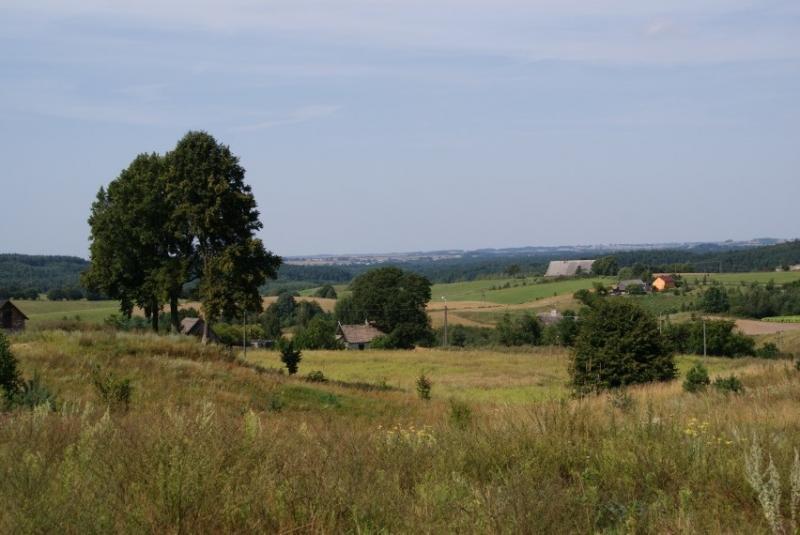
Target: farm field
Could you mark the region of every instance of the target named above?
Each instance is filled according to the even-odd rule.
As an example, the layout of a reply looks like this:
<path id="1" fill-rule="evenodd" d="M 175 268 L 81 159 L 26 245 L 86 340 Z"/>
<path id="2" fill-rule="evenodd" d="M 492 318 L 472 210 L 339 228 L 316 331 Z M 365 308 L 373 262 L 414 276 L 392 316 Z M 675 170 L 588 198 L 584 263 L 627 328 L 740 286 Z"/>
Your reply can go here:
<path id="1" fill-rule="evenodd" d="M 777 272 L 771 271 L 769 272 L 720 273 L 711 273 L 707 274 L 699 273 L 690 273 L 682 274 L 683 278 L 692 284 L 703 280 L 704 274 L 710 281 L 717 281 L 723 284 L 730 285 L 755 282 L 765 284 L 772 281 L 778 284 L 782 284 L 800 281 L 800 272 L 796 271 L 792 272 Z"/>
<path id="2" fill-rule="evenodd" d="M 78 316 L 81 320 L 94 323 L 102 323 L 108 316 L 119 312 L 119 303 L 115 301 L 86 301 L 82 300 L 72 301 L 25 300 L 14 300 L 15 304 L 29 317 L 29 326 L 36 326 L 48 321 L 59 320 L 65 317 L 72 319 Z"/>
<path id="3" fill-rule="evenodd" d="M 794 316 L 778 316 L 762 318 L 762 321 L 780 323 L 800 323 L 800 315 L 796 315 Z"/>
<path id="4" fill-rule="evenodd" d="M 443 284 L 433 284 L 432 289 L 432 301 L 439 301 L 443 296 L 449 301 L 461 301 L 486 302 L 500 304 L 519 304 L 564 294 L 571 294 L 578 290 L 591 288 L 595 282 L 610 284 L 612 279 L 604 278 L 581 278 L 558 281 L 537 283 L 535 279 L 493 279 Z M 502 288 L 509 283 L 512 287 Z"/>

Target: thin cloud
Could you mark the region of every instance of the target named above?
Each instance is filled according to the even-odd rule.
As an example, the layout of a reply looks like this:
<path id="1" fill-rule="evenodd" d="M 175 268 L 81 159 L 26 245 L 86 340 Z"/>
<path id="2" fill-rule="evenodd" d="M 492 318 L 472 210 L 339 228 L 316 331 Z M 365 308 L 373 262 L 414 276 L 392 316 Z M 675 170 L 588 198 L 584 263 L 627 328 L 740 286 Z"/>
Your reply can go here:
<path id="1" fill-rule="evenodd" d="M 236 131 L 250 131 L 266 129 L 281 126 L 296 124 L 331 116 L 338 112 L 341 108 L 340 106 L 322 105 L 316 105 L 312 106 L 308 106 L 297 109 L 281 117 L 277 117 L 251 124 L 240 126 L 233 129 Z"/>

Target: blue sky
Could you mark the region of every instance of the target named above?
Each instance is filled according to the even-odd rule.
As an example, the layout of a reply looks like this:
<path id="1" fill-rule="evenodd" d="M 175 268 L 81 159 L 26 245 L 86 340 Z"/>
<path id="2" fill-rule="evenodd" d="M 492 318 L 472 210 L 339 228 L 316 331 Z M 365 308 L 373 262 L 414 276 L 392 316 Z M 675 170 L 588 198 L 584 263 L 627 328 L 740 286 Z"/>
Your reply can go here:
<path id="1" fill-rule="evenodd" d="M 0 197 L 0 252 L 88 254 L 86 215 L 97 189 L 111 180 L 140 152 L 167 152 L 188 129 L 206 129 L 240 156 L 261 209 L 265 244 L 279 254 L 348 253 L 538 245 L 712 240 L 800 236 L 800 3 L 795 1 L 681 0 L 660 3 L 635 0 L 441 0 L 115 1 L 4 1 L 0 3 Z"/>

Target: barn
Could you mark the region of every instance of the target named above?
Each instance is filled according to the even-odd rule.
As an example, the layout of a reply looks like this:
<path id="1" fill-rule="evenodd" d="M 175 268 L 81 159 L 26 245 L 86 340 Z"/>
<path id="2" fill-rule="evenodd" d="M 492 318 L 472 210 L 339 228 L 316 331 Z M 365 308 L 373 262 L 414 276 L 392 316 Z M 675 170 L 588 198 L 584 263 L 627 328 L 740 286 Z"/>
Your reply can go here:
<path id="1" fill-rule="evenodd" d="M 674 279 L 671 275 L 658 275 L 654 280 L 652 284 L 653 289 L 660 292 L 665 290 L 674 288 L 676 287 L 676 283 Z"/>
<path id="2" fill-rule="evenodd" d="M 9 300 L 0 300 L 0 328 L 9 331 L 17 331 L 24 330 L 26 325 L 28 318 L 18 307 Z"/>
<path id="3" fill-rule="evenodd" d="M 195 336 L 199 338 L 203 337 L 204 320 L 200 318 L 190 318 L 188 317 L 181 320 L 181 333 L 185 335 Z M 218 337 L 209 325 L 207 336 L 208 336 L 208 341 L 214 342 L 218 342 Z"/>
<path id="4" fill-rule="evenodd" d="M 551 261 L 545 274 L 545 277 L 565 277 L 574 276 L 581 273 L 587 274 L 591 272 L 592 266 L 594 264 L 594 260 L 569 260 L 565 261 Z"/>
<path id="5" fill-rule="evenodd" d="M 337 332 L 336 336 L 337 340 L 341 341 L 347 349 L 355 349 L 359 350 L 368 349 L 373 340 L 385 334 L 369 323 L 350 325 L 344 325 L 339 322 L 337 328 Z"/>

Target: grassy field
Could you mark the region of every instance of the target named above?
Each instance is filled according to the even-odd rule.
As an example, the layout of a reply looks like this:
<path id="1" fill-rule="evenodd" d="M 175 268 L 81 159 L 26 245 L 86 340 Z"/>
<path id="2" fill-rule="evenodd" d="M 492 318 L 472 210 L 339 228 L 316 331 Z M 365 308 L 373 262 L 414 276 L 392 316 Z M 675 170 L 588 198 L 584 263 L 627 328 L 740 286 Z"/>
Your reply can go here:
<path id="1" fill-rule="evenodd" d="M 78 316 L 81 320 L 94 323 L 102 323 L 108 316 L 119 312 L 119 303 L 115 301 L 59 301 L 37 300 L 14 300 L 15 304 L 29 317 L 29 325 L 36 326 L 48 321 L 59 320 L 65 317 L 72 319 Z"/>
<path id="2" fill-rule="evenodd" d="M 550 282 L 537 282 L 533 279 L 495 279 L 443 284 L 433 284 L 432 293 L 433 300 L 439 300 L 444 297 L 451 301 L 483 301 L 501 304 L 519 304 L 564 294 L 571 294 L 578 290 L 591 288 L 594 282 L 601 282 L 605 284 L 611 284 L 611 279 L 601 278 L 584 278 Z M 510 288 L 502 288 L 507 284 L 511 284 Z"/>
<path id="3" fill-rule="evenodd" d="M 304 351 L 302 365 L 305 371 L 320 370 L 327 377 L 338 381 L 384 384 L 413 394 L 416 380 L 422 372 L 433 381 L 436 395 L 460 400 L 499 403 L 527 403 L 549 399 L 563 399 L 569 396 L 567 369 L 568 352 L 561 348 L 542 347 L 542 348 L 498 350 L 463 350 L 419 349 L 412 351 Z M 727 372 L 752 365 L 757 361 L 746 359 L 707 358 L 706 365 L 711 373 Z M 248 351 L 248 360 L 263 366 L 278 368 L 281 364 L 276 351 Z M 690 356 L 679 356 L 678 361 L 679 370 L 686 371 L 698 358 Z"/>
<path id="4" fill-rule="evenodd" d="M 528 352 L 306 352 L 300 374 L 319 369 L 343 382 L 315 383 L 238 362 L 223 349 L 202 346 L 188 338 L 105 332 L 32 331 L 12 337 L 12 348 L 26 377 L 36 373 L 60 401 L 58 411 L 20 409 L 0 414 L 0 533 L 211 533 L 234 532 L 305 533 L 534 533 L 769 533 L 757 492 L 748 484 L 745 456 L 755 453 L 764 464 L 769 454 L 785 486 L 777 518 L 788 531 L 788 478 L 795 449 L 800 443 L 800 373 L 785 361 L 708 359 L 714 373 L 737 372 L 747 389 L 743 395 L 685 394 L 679 382 L 630 388 L 626 396 L 603 395 L 580 399 L 564 398 L 565 354 L 544 349 Z M 130 379 L 134 390 L 129 409 L 105 402 L 92 382 L 95 365 L 102 375 Z M 432 400 L 418 400 L 411 380 L 424 368 L 433 380 Z M 275 354 L 255 353 L 253 359 L 271 368 L 278 365 Z M 392 389 L 374 390 L 357 382 L 385 379 Z M 682 372 L 695 359 L 680 358 Z M 521 393 L 515 388 L 539 388 Z"/>
<path id="5" fill-rule="evenodd" d="M 769 322 L 786 323 L 800 323 L 800 315 L 796 315 L 794 316 L 782 316 L 766 317 L 761 320 L 763 321 Z"/>
<path id="6" fill-rule="evenodd" d="M 755 282 L 765 284 L 771 281 L 777 284 L 783 284 L 793 282 L 800 280 L 800 272 L 776 272 L 772 271 L 770 272 L 725 273 L 711 273 L 707 274 L 708 280 L 716 281 L 728 285 L 732 285 Z M 704 274 L 700 273 L 694 273 L 692 274 L 683 274 L 684 279 L 693 284 L 703 280 Z"/>

